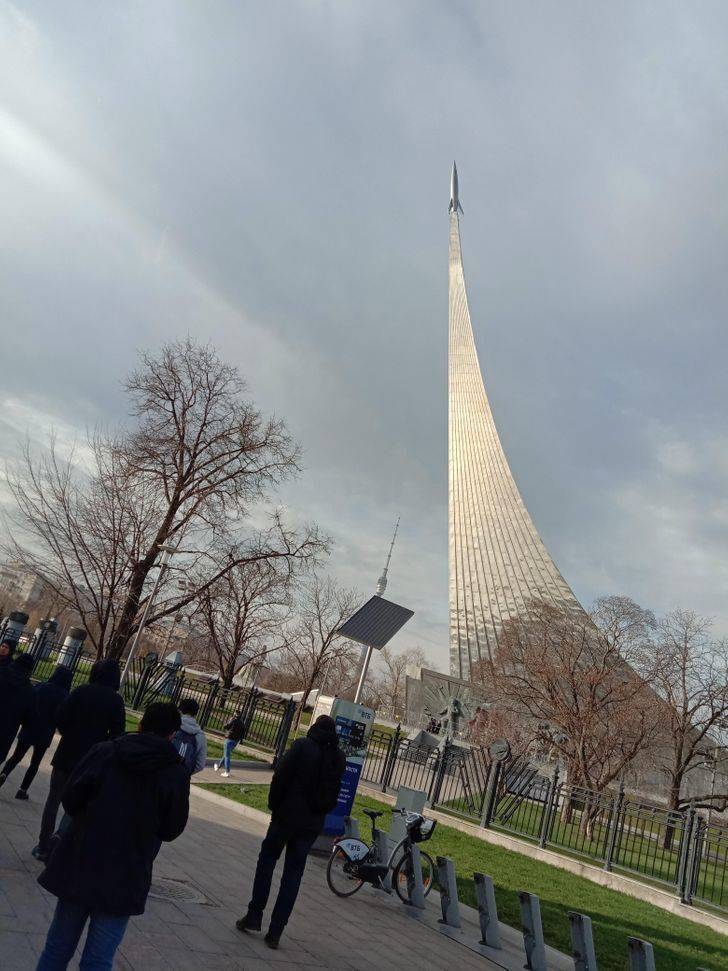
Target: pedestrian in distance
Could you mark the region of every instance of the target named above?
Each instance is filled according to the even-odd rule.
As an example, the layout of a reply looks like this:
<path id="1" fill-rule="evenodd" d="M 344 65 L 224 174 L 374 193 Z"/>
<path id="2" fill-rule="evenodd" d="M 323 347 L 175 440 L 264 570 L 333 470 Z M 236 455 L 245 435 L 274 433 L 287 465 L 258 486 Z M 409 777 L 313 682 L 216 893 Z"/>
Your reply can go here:
<path id="1" fill-rule="evenodd" d="M 31 763 L 25 773 L 15 797 L 22 800 L 28 800 L 28 790 L 36 774 L 44 756 L 54 737 L 57 711 L 61 704 L 68 697 L 73 674 L 70 668 L 58 665 L 47 681 L 33 687 L 34 705 L 29 724 L 21 728 L 13 753 L 7 760 L 0 771 L 0 787 L 4 784 L 9 775 L 25 756 L 32 747 Z"/>
<path id="2" fill-rule="evenodd" d="M 253 885 L 252 895 L 246 915 L 236 922 L 236 927 L 244 932 L 261 930 L 263 915 L 270 893 L 272 879 L 276 864 L 285 848 L 285 860 L 280 886 L 264 942 L 275 950 L 294 907 L 308 855 L 315 840 L 323 827 L 325 817 L 336 805 L 346 763 L 339 746 L 334 721 L 330 716 L 321 715 L 309 729 L 305 738 L 297 739 L 280 761 L 274 773 L 269 792 L 270 824 L 260 850 Z"/>
<path id="3" fill-rule="evenodd" d="M 207 757 L 207 739 L 203 730 L 196 720 L 199 709 L 199 703 L 194 698 L 184 698 L 179 703 L 179 710 L 181 714 L 181 726 L 175 735 L 172 741 L 190 775 L 196 774 L 205 768 Z"/>
<path id="4" fill-rule="evenodd" d="M 154 857 L 160 841 L 173 842 L 184 830 L 188 816 L 190 777 L 171 741 L 181 722 L 177 708 L 167 701 L 149 704 L 136 732 L 95 745 L 73 770 L 63 792 L 63 807 L 71 818 L 39 879 L 39 884 L 59 899 L 36 971 L 63 971 L 70 963 L 85 928 L 89 924 L 79 968 L 97 971 L 110 968 L 131 916 L 143 913 L 151 883 Z"/>
<path id="5" fill-rule="evenodd" d="M 0 763 L 4 762 L 20 727 L 30 726 L 34 712 L 34 697 L 33 688 L 30 678 L 34 665 L 34 660 L 30 654 L 21 654 L 9 664 L 0 669 Z"/>
<path id="6" fill-rule="evenodd" d="M 12 660 L 16 645 L 14 641 L 8 640 L 3 640 L 0 644 L 0 670 L 5 666 L 10 664 Z"/>
<path id="7" fill-rule="evenodd" d="M 62 736 L 51 762 L 52 768 L 49 791 L 43 812 L 38 843 L 31 853 L 44 863 L 50 854 L 62 789 L 76 765 L 95 744 L 120 736 L 125 731 L 125 710 L 123 701 L 118 692 L 120 673 L 118 661 L 108 659 L 95 662 L 90 673 L 89 682 L 74 689 L 58 709 L 56 716 L 56 727 Z"/>
<path id="8" fill-rule="evenodd" d="M 245 728 L 242 720 L 239 714 L 224 726 L 227 733 L 227 737 L 224 742 L 222 761 L 214 763 L 214 770 L 217 771 L 222 765 L 222 770 L 219 774 L 223 777 L 229 777 L 231 765 L 231 755 L 237 744 L 244 738 L 245 732 Z"/>

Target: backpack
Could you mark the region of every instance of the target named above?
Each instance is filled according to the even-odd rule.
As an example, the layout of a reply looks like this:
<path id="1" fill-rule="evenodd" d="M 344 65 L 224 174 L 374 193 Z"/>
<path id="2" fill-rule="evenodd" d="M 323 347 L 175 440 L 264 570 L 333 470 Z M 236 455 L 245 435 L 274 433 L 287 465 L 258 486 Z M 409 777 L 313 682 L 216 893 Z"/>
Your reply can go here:
<path id="1" fill-rule="evenodd" d="M 195 767 L 197 751 L 197 744 L 196 735 L 183 729 L 179 729 L 172 738 L 172 743 L 178 752 L 189 774 L 192 775 Z"/>
<path id="2" fill-rule="evenodd" d="M 332 746 L 325 746 L 322 751 L 315 787 L 309 794 L 309 802 L 312 810 L 321 813 L 329 813 L 336 807 L 343 775 L 342 766 L 344 761 L 340 748 Z"/>

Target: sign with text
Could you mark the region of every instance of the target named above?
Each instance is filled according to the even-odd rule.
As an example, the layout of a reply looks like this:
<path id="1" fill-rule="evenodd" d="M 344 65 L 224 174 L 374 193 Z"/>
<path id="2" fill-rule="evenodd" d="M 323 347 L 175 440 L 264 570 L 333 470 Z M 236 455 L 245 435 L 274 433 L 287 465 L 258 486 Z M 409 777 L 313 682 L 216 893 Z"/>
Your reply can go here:
<path id="1" fill-rule="evenodd" d="M 344 820 L 351 812 L 369 741 L 374 722 L 374 711 L 356 703 L 338 698 L 333 702 L 330 715 L 334 720 L 341 749 L 346 759 L 346 767 L 340 790 L 337 804 L 333 811 L 326 816 L 324 831 L 327 835 L 335 836 L 344 833 Z"/>

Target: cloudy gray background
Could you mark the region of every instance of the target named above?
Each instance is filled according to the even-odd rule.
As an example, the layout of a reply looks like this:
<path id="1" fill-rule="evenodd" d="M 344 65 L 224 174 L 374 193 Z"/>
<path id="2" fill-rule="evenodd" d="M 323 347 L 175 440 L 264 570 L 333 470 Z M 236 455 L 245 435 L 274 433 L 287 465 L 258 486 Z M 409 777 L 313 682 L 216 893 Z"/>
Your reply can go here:
<path id="1" fill-rule="evenodd" d="M 417 611 L 401 644 L 420 643 L 442 667 L 447 657 L 446 393 L 448 182 L 452 157 L 458 160 L 465 217 L 460 222 L 470 303 L 486 383 L 506 450 L 527 504 L 556 562 L 584 603 L 600 594 L 625 593 L 658 611 L 680 603 L 716 617 L 718 633 L 728 634 L 728 454 L 726 362 L 728 203 L 728 6 L 723 3 L 228 3 L 182 2 L 10 4 L 0 0 L 0 325 L 2 332 L 0 453 L 12 457 L 23 434 L 40 437 L 51 423 L 67 441 L 91 425 L 125 417 L 119 382 L 138 350 L 187 333 L 212 341 L 242 370 L 258 403 L 286 417 L 305 448 L 306 475 L 283 495 L 292 512 L 319 520 L 338 541 L 332 567 L 343 580 L 365 590 L 375 584 L 397 514 L 403 519 L 388 592 Z"/>

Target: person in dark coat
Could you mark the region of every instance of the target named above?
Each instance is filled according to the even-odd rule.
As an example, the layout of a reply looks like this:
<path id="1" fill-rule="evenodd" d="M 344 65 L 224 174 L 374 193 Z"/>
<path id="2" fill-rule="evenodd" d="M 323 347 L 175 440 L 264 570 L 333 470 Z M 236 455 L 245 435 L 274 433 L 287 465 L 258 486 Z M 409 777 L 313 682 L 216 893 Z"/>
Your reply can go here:
<path id="1" fill-rule="evenodd" d="M 10 664 L 13 658 L 13 655 L 15 651 L 16 643 L 10 640 L 3 640 L 0 644 L 0 670 L 5 666 Z"/>
<path id="2" fill-rule="evenodd" d="M 50 851 L 62 789 L 75 766 L 94 745 L 122 734 L 125 729 L 125 710 L 123 701 L 118 692 L 120 673 L 118 661 L 108 659 L 95 662 L 91 669 L 89 682 L 74 689 L 58 709 L 56 715 L 56 727 L 62 736 L 53 757 L 50 788 L 43 812 L 38 844 L 32 851 L 35 858 L 45 862 Z"/>
<path id="3" fill-rule="evenodd" d="M 33 688 L 30 679 L 34 664 L 33 658 L 28 654 L 20 654 L 13 662 L 0 670 L 0 764 L 5 760 L 19 728 L 30 725 L 34 711 L 34 699 Z"/>
<path id="4" fill-rule="evenodd" d="M 60 665 L 55 668 L 48 680 L 34 687 L 34 708 L 29 724 L 21 729 L 13 752 L 0 771 L 0 787 L 3 783 L 32 747 L 31 761 L 16 794 L 16 799 L 27 800 L 29 787 L 36 775 L 44 755 L 50 746 L 54 736 L 57 710 L 62 702 L 67 698 L 70 688 L 73 674 L 70 668 Z"/>
<path id="5" fill-rule="evenodd" d="M 188 820 L 189 775 L 171 741 L 181 722 L 179 710 L 168 701 L 149 704 L 136 732 L 93 746 L 72 772 L 63 792 L 62 803 L 71 820 L 59 839 L 38 882 L 59 900 L 36 971 L 61 971 L 70 963 L 87 922 L 89 927 L 80 963 L 81 968 L 111 968 L 115 953 L 123 937 L 130 916 L 143 913 L 151 883 L 153 863 L 159 841 L 174 841 L 183 831 Z"/>
<path id="6" fill-rule="evenodd" d="M 265 940 L 269 947 L 276 948 L 293 909 L 309 852 L 324 823 L 325 815 L 335 807 L 346 764 L 344 756 L 340 749 L 333 718 L 322 714 L 309 730 L 306 738 L 296 740 L 280 761 L 274 773 L 269 792 L 269 806 L 272 818 L 258 858 L 251 899 L 246 915 L 235 923 L 240 931 L 259 931 L 270 892 L 272 879 L 276 864 L 285 848 L 286 853 L 281 883 Z"/>

